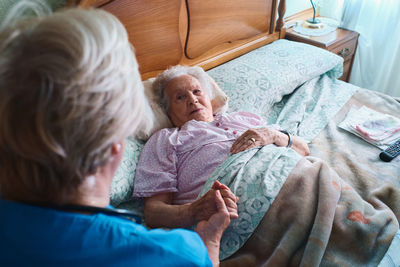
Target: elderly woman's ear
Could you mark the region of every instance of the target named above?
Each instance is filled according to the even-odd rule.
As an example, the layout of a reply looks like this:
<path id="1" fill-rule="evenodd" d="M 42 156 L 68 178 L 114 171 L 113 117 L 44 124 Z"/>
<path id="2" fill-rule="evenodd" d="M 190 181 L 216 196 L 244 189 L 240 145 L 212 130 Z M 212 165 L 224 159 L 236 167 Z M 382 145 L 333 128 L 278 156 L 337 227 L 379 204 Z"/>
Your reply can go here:
<path id="1" fill-rule="evenodd" d="M 121 142 L 114 143 L 112 144 L 111 149 L 110 161 L 117 161 L 117 164 L 119 164 L 119 163 L 122 158 L 124 150 L 125 142 L 126 141 L 119 141 Z"/>
<path id="2" fill-rule="evenodd" d="M 114 173 L 118 167 L 120 162 L 122 159 L 124 150 L 125 142 L 126 141 L 121 141 L 112 144 L 109 149 L 109 153 L 110 153 L 108 158 L 104 164 L 99 166 L 96 170 L 96 175 L 102 175 L 106 174 L 112 178 L 114 175 Z"/>
<path id="3" fill-rule="evenodd" d="M 115 143 L 112 145 L 111 149 L 111 153 L 112 155 L 116 155 L 122 152 L 123 147 L 123 143 L 124 143 L 122 140 L 121 142 Z"/>
<path id="4" fill-rule="evenodd" d="M 124 150 L 124 141 L 119 141 L 121 142 L 113 143 L 111 146 L 111 151 L 110 156 L 107 162 L 97 170 L 99 174 L 100 173 L 106 174 L 106 175 L 111 177 L 112 178 L 120 163 L 122 159 Z"/>

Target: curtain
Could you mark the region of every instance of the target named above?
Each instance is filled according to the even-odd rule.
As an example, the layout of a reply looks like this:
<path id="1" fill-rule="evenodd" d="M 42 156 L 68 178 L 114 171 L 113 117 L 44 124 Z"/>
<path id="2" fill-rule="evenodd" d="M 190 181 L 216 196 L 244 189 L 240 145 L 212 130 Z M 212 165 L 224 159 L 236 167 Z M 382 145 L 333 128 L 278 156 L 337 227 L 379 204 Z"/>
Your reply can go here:
<path id="1" fill-rule="evenodd" d="M 7 13 L 11 6 L 12 6 L 21 0 L 0 0 L 0 24 L 3 20 L 3 19 Z M 66 0 L 39 0 L 41 2 L 47 2 L 50 6 L 54 10 L 62 6 L 66 3 Z M 32 0 L 28 0 L 26 1 L 30 1 Z"/>
<path id="2" fill-rule="evenodd" d="M 360 33 L 358 46 L 351 75 L 350 82 L 361 87 L 381 92 L 396 97 L 400 97 L 400 0 L 345 0 L 341 24 L 342 27 L 356 31 Z"/>

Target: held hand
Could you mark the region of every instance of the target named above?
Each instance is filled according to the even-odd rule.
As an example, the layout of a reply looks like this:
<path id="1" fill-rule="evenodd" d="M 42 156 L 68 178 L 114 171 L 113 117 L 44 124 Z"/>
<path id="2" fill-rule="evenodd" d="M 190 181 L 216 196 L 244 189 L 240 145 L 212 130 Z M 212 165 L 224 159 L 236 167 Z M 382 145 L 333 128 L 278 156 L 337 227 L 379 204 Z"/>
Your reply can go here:
<path id="1" fill-rule="evenodd" d="M 237 203 L 238 199 L 231 191 L 227 186 L 220 183 L 220 182 L 216 181 L 213 185 L 211 190 L 208 191 L 204 196 L 192 203 L 191 203 L 189 208 L 191 216 L 194 218 L 193 224 L 200 221 L 204 220 L 208 220 L 211 216 L 217 212 L 217 208 L 215 200 L 215 191 L 219 191 L 223 199 L 226 206 L 231 219 L 235 219 L 238 218 L 237 207 Z"/>
<path id="2" fill-rule="evenodd" d="M 229 187 L 223 184 L 218 181 L 215 181 L 212 187 L 212 189 L 217 190 L 219 190 L 221 194 L 227 208 L 230 215 L 230 219 L 237 219 L 238 217 L 237 204 L 236 204 L 239 199 L 238 197 L 233 194 Z"/>
<path id="3" fill-rule="evenodd" d="M 263 146 L 275 143 L 277 136 L 278 131 L 270 128 L 258 128 L 254 129 L 250 129 L 245 132 L 239 137 L 236 140 L 233 144 L 231 148 L 231 153 L 235 154 L 252 148 L 257 147 Z"/>
<path id="4" fill-rule="evenodd" d="M 195 230 L 200 235 L 203 239 L 203 237 L 209 241 L 214 241 L 219 242 L 220 239 L 224 231 L 230 223 L 230 216 L 227 208 L 220 192 L 217 189 L 214 193 L 215 203 L 214 203 L 217 207 L 217 211 L 207 220 L 203 220 L 199 222 Z"/>
<path id="5" fill-rule="evenodd" d="M 222 196 L 220 190 L 216 190 L 212 192 L 214 192 L 215 204 L 217 208 L 217 212 L 212 215 L 208 220 L 203 220 L 199 222 L 195 230 L 199 234 L 208 250 L 209 256 L 214 266 L 218 266 L 219 262 L 219 255 L 220 241 L 223 233 L 230 223 L 230 217 L 229 213 Z"/>

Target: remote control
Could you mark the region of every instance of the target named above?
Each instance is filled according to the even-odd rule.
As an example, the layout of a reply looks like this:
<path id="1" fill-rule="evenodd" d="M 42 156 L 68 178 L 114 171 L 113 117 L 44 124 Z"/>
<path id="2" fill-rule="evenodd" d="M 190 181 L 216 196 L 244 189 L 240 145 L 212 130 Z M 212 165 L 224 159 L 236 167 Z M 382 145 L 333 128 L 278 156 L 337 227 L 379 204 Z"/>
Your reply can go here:
<path id="1" fill-rule="evenodd" d="M 389 162 L 392 160 L 400 154 L 400 139 L 395 142 L 391 144 L 388 148 L 381 152 L 379 156 L 382 161 Z"/>

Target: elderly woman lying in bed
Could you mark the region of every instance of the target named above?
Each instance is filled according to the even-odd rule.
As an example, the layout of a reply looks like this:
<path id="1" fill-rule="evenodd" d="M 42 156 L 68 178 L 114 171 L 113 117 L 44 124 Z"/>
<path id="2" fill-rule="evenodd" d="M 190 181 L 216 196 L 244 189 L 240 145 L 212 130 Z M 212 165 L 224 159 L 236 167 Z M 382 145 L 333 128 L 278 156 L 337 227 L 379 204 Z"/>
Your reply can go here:
<path id="1" fill-rule="evenodd" d="M 210 98 L 211 93 L 211 87 L 207 74 L 199 67 L 191 67 L 177 66 L 169 69 L 159 75 L 153 84 L 153 88 L 175 128 L 166 128 L 159 131 L 152 136 L 146 144 L 141 154 L 137 169 L 133 196 L 146 198 L 145 205 L 145 211 L 146 223 L 152 227 L 189 227 L 208 217 L 215 212 L 216 207 L 211 192 L 196 200 L 202 187 L 207 179 L 218 166 L 227 159 L 230 153 L 237 153 L 251 148 L 274 144 L 278 146 L 291 146 L 295 151 L 304 156 L 309 154 L 308 146 L 303 140 L 272 128 L 265 127 L 265 122 L 257 115 L 245 112 L 239 112 L 214 116 Z M 232 218 L 237 218 L 237 197 L 226 187 L 221 192 Z"/>

